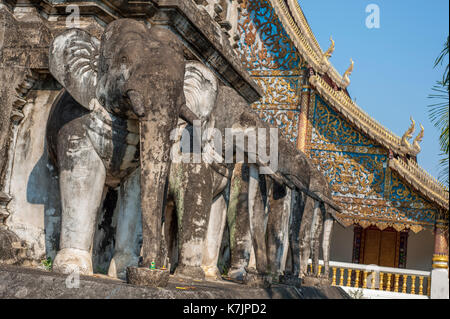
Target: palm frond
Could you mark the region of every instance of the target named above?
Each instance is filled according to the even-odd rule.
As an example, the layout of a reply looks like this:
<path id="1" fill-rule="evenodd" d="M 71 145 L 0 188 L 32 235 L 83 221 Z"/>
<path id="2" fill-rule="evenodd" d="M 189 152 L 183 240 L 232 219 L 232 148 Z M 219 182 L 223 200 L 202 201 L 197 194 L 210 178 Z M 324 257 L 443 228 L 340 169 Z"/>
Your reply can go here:
<path id="1" fill-rule="evenodd" d="M 434 126 L 440 131 L 439 142 L 442 153 L 442 157 L 439 163 L 440 168 L 439 175 L 439 180 L 449 186 L 449 66 L 448 59 L 444 60 L 449 54 L 449 36 L 447 40 L 442 51 L 441 52 L 435 62 L 435 67 L 442 65 L 446 61 L 447 63 L 443 76 L 442 81 L 437 81 L 436 85 L 432 88 L 433 93 L 429 95 L 429 99 L 434 99 L 438 102 L 428 105 L 429 111 L 429 117 Z"/>
<path id="2" fill-rule="evenodd" d="M 445 62 L 445 58 L 449 53 L 449 37 L 447 37 L 447 40 L 445 44 L 443 49 L 437 58 L 434 65 L 435 68 Z M 445 69 L 444 71 L 442 83 L 444 87 L 449 85 L 449 66 L 448 61 L 447 59 L 447 64 Z"/>
<path id="3" fill-rule="evenodd" d="M 439 164 L 440 168 L 439 175 L 439 180 L 448 187 L 449 183 L 449 155 L 440 154 L 445 156 L 440 160 Z"/>

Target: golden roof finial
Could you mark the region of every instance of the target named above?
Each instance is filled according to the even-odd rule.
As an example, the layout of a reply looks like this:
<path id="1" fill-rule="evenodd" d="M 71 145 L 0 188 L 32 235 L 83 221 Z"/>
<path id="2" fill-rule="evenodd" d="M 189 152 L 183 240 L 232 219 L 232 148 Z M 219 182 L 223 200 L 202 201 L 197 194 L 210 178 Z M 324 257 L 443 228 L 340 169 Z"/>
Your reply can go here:
<path id="1" fill-rule="evenodd" d="M 422 124 L 419 126 L 421 127 L 421 131 L 415 139 L 414 141 L 419 143 L 422 142 L 422 141 L 424 137 L 424 130 L 425 130 Z"/>
<path id="2" fill-rule="evenodd" d="M 422 124 L 419 126 L 421 127 L 421 131 L 420 132 L 414 140 L 413 143 L 414 152 L 418 154 L 421 150 L 420 144 L 422 141 L 424 137 L 424 130 L 425 130 Z"/>
<path id="3" fill-rule="evenodd" d="M 415 122 L 411 115 L 410 119 L 411 121 L 411 125 L 405 133 L 402 138 L 402 145 L 408 147 L 408 148 L 410 147 L 410 143 L 408 142 L 412 137 L 415 130 Z"/>
<path id="4" fill-rule="evenodd" d="M 330 46 L 326 52 L 325 52 L 323 56 L 328 59 L 331 58 L 333 51 L 334 53 L 335 47 L 335 43 L 331 36 L 330 35 L 330 39 L 331 43 Z"/>
<path id="5" fill-rule="evenodd" d="M 343 78 L 347 78 L 346 77 L 348 78 L 352 73 L 354 69 L 354 62 L 351 58 L 350 60 L 351 64 L 347 70 L 345 72 L 343 76 Z"/>

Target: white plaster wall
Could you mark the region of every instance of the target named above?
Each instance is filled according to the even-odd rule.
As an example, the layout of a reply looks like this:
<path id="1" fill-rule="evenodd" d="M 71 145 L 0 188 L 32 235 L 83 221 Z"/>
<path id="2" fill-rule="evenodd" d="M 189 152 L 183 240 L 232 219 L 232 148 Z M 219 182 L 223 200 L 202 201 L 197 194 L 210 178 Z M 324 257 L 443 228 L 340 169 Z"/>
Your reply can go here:
<path id="1" fill-rule="evenodd" d="M 6 208 L 11 213 L 6 223 L 9 228 L 28 244 L 33 258 L 37 260 L 46 256 L 46 249 L 50 256 L 54 255 L 54 248 L 59 237 L 60 210 L 59 201 L 59 191 L 57 179 L 51 172 L 52 168 L 49 164 L 45 144 L 45 133 L 48 116 L 53 102 L 59 92 L 52 90 L 30 91 L 28 102 L 23 108 L 24 118 L 19 125 L 9 192 L 13 198 Z"/>
<path id="2" fill-rule="evenodd" d="M 423 230 L 417 234 L 414 234 L 411 230 L 408 237 L 407 258 L 407 262 L 406 269 L 419 270 L 430 271 L 432 266 L 432 258 L 434 250 L 434 236 L 431 230 Z"/>
<path id="3" fill-rule="evenodd" d="M 352 263 L 353 243 L 354 234 L 353 230 L 354 226 L 350 226 L 345 228 L 335 221 L 331 238 L 330 259 L 332 261 L 345 262 Z"/>
<path id="4" fill-rule="evenodd" d="M 410 232 L 408 237 L 407 258 L 407 263 L 406 268 L 413 270 L 431 271 L 432 259 L 434 248 L 434 236 L 430 230 L 424 230 L 416 234 Z M 352 226 L 345 228 L 336 222 L 333 228 L 330 257 L 330 261 L 346 262 L 351 263 L 352 259 L 353 239 L 354 235 Z"/>

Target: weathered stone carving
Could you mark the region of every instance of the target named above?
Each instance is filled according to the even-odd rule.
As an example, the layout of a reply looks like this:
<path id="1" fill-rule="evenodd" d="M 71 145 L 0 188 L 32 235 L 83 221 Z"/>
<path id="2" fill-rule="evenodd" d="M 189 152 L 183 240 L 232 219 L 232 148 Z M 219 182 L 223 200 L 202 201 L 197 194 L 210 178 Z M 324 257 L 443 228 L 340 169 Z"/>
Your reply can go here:
<path id="1" fill-rule="evenodd" d="M 148 266 L 154 260 L 157 267 L 167 264 L 165 256 L 169 256 L 177 275 L 198 278 L 209 277 L 218 278 L 217 260 L 227 217 L 232 241 L 231 257 L 232 263 L 231 275 L 238 278 L 254 274 L 263 276 L 282 273 L 285 267 L 289 246 L 293 247 L 300 235 L 292 236 L 292 219 L 301 219 L 291 203 L 295 193 L 292 188 L 309 188 L 308 159 L 286 140 L 280 142 L 280 172 L 268 177 L 258 174 L 259 164 L 223 166 L 217 163 L 176 163 L 169 169 L 170 131 L 178 125 L 192 131 L 192 124 L 179 121 L 179 115 L 189 122 L 199 118 L 203 128 L 217 128 L 224 134 L 225 128 L 240 127 L 245 129 L 270 128 L 249 110 L 249 99 L 256 99 L 256 88 L 230 82 L 234 75 L 222 68 L 222 62 L 215 60 L 209 65 L 223 82 L 234 87 L 221 86 L 212 71 L 199 62 L 190 62 L 185 69 L 181 43 L 169 30 L 156 26 L 150 28 L 139 21 L 124 19 L 109 24 L 100 41 L 87 32 L 76 29 L 66 31 L 54 40 L 48 53 L 43 54 L 44 65 L 36 64 L 38 69 L 44 70 L 48 67 L 51 73 L 65 89 L 54 102 L 47 126 L 47 144 L 50 158 L 57 168 L 59 177 L 52 180 L 60 185 L 62 212 L 60 243 L 56 240 L 51 244 L 60 249 L 54 262 L 54 270 L 68 271 L 75 265 L 85 274 L 92 274 L 92 243 L 98 210 L 105 197 L 107 188 L 120 187 L 119 194 L 115 253 L 109 268 L 110 275 L 124 278 L 127 266 Z M 224 9 L 216 14 L 216 21 L 232 38 L 238 1 L 212 1 Z M 54 84 L 53 93 L 48 95 L 45 117 L 59 87 Z M 59 223 L 59 207 L 45 207 L 55 213 L 54 226 Z M 232 199 L 228 201 L 227 184 L 241 183 L 230 191 Z M 43 154 L 39 165 L 45 167 L 48 156 Z M 23 90 L 29 90 L 33 84 L 25 80 Z M 202 142 L 202 152 L 209 144 L 208 138 Z M 56 25 L 51 31 L 58 34 L 61 27 Z M 166 176 L 170 181 L 165 199 Z M 188 108 L 184 107 L 183 83 Z M 220 45 L 229 46 L 225 40 L 221 36 Z M 8 194 L 1 194 L 2 200 L 9 200 Z M 165 18 L 159 12 L 154 19 Z M 43 43 L 46 52 L 50 41 Z M 234 214 L 234 226 L 229 220 Z M 189 38 L 191 44 L 197 40 Z M 214 55 L 208 51 L 206 57 Z"/>
<path id="2" fill-rule="evenodd" d="M 227 215 L 231 242 L 231 268 L 228 275 L 232 278 L 246 282 L 250 273 L 268 277 L 280 275 L 284 269 L 287 257 L 288 233 L 297 230 L 296 235 L 290 237 L 291 241 L 299 238 L 301 210 L 291 205 L 291 192 L 285 185 L 281 185 L 260 174 L 255 164 L 236 164 L 234 170 L 232 179 L 225 166 L 221 172 L 217 165 L 201 163 L 174 163 L 171 168 L 165 220 L 164 235 L 170 264 L 178 263 L 175 273 L 180 276 L 200 279 L 206 277 L 214 279 L 220 278 L 220 273 L 217 267 L 220 246 Z M 247 103 L 233 90 L 223 86 L 217 88 L 217 81 L 211 71 L 198 62 L 189 62 L 186 66 L 184 91 L 188 108 L 202 121 L 202 127 L 213 127 L 223 131 L 228 127 L 269 127 L 250 111 Z M 138 266 L 139 252 L 140 209 L 136 202 L 139 198 L 139 174 L 134 174 L 133 187 L 129 188 L 126 183 L 121 188 L 121 204 L 116 240 L 116 252 L 110 266 L 109 275 L 124 278 L 127 266 Z M 289 142 L 285 141 L 283 145 L 283 151 L 291 149 L 290 159 L 283 162 L 282 170 L 290 175 L 295 175 L 308 186 L 310 170 L 309 162 L 303 153 L 293 150 Z M 229 182 L 231 186 L 229 203 L 226 202 L 223 192 Z M 289 229 L 289 218 L 296 218 L 298 227 Z M 183 121 L 179 121 L 179 130 L 189 129 L 189 125 Z M 175 151 L 181 149 L 181 133 L 174 146 Z M 255 265 L 248 265 L 253 248 L 255 253 Z M 203 140 L 202 150 L 208 141 Z M 295 160 L 301 164 L 295 165 Z"/>
<path id="3" fill-rule="evenodd" d="M 178 162 L 172 164 L 169 177 L 168 195 L 165 217 L 164 238 L 167 246 L 167 256 L 176 255 L 178 264 L 175 274 L 182 276 L 204 278 L 204 274 L 201 266 L 203 256 L 202 252 L 207 230 L 212 201 L 225 189 L 228 179 L 207 163 L 190 163 Z M 109 271 L 109 275 L 124 278 L 127 266 L 137 266 L 139 257 L 138 234 L 141 227 L 140 220 L 140 209 L 136 202 L 139 198 L 135 194 L 140 192 L 139 185 L 135 180 L 139 178 L 139 174 L 133 174 L 132 188 L 125 184 L 121 190 L 121 203 L 119 214 L 115 253 Z M 199 62 L 193 61 L 186 64 L 184 91 L 186 99 L 186 105 L 201 122 L 203 128 L 213 125 L 210 116 L 216 100 L 218 83 L 212 71 Z M 178 134 L 172 150 L 180 150 L 179 154 L 171 154 L 179 159 L 183 156 L 182 151 L 189 154 L 190 150 L 182 150 L 185 145 L 181 143 L 182 134 Z M 193 126 L 180 119 L 178 126 L 178 132 L 183 132 Z M 209 141 L 203 140 L 203 145 Z"/>
<path id="4" fill-rule="evenodd" d="M 300 263 L 293 265 L 294 270 L 293 274 L 302 278 L 308 275 L 308 261 L 311 256 L 312 262 L 312 276 L 318 276 L 320 240 L 321 235 L 323 234 L 322 241 L 322 247 L 324 266 L 324 273 L 323 277 L 328 279 L 329 271 L 330 245 L 330 241 L 333 224 L 335 219 L 333 215 L 332 209 L 322 202 L 314 201 L 308 197 L 306 200 L 300 228 L 299 240 L 300 246 Z M 331 189 L 325 177 L 316 169 L 311 169 L 311 175 L 312 173 L 310 188 L 312 191 L 324 194 L 331 199 Z M 298 265 L 301 267 L 298 274 Z"/>
<path id="5" fill-rule="evenodd" d="M 196 2 L 199 6 L 199 7 L 204 9 L 223 30 L 227 37 L 229 37 L 230 43 L 234 49 L 238 46 L 237 42 L 240 38 L 238 30 L 238 16 L 241 9 L 240 4 L 243 0 L 196 0 Z"/>
<path id="6" fill-rule="evenodd" d="M 320 221 L 312 223 L 314 211 L 306 204 L 291 203 L 291 195 L 287 188 L 285 183 L 277 181 L 267 181 L 263 191 L 258 183 L 254 183 L 253 179 L 259 180 L 258 174 L 249 174 L 249 167 L 239 167 L 231 182 L 230 199 L 228 210 L 228 218 L 235 223 L 229 223 L 231 242 L 231 267 L 229 274 L 232 278 L 245 281 L 253 244 L 255 252 L 255 267 L 258 273 L 264 275 L 269 272 L 276 276 L 284 270 L 287 257 L 287 242 L 290 241 L 291 253 L 297 257 L 291 258 L 297 277 L 300 269 L 300 249 L 299 244 L 306 240 L 306 234 L 310 230 L 319 235 L 322 229 Z M 289 177 L 310 190 L 329 197 L 324 179 L 319 179 L 321 175 L 312 168 L 311 164 L 304 154 L 293 147 L 288 140 L 281 138 L 279 142 L 279 172 L 283 175 Z M 233 90 L 221 86 L 213 116 L 217 119 L 215 127 L 240 127 L 247 128 L 257 127 L 266 128 L 271 127 L 260 120 L 256 114 L 251 111 L 245 101 L 239 98 Z M 325 241 L 328 241 L 331 230 L 328 223 L 326 229 Z M 329 246 L 323 245 L 327 251 L 323 256 L 329 256 Z M 263 178 L 269 180 L 277 176 L 269 175 Z M 313 199 L 307 197 L 306 201 L 315 204 Z M 269 206 L 269 220 L 267 221 L 267 206 Z M 307 251 L 306 245 L 302 250 L 305 256 Z M 284 232 L 285 236 L 278 237 L 279 233 Z M 268 247 L 265 246 L 266 236 Z M 247 186 L 251 181 L 252 187 Z M 300 231 L 301 224 L 304 230 Z M 318 246 L 315 240 L 314 247 Z M 220 107 L 221 104 L 228 107 Z"/>
<path id="7" fill-rule="evenodd" d="M 47 137 L 50 152 L 58 167 L 62 206 L 62 224 L 60 250 L 55 258 L 54 267 L 62 271 L 73 264 L 79 267 L 82 273 L 92 274 L 90 254 L 95 217 L 101 201 L 104 185 L 118 185 L 141 163 L 141 200 L 143 228 L 143 265 L 148 267 L 153 260 L 159 267 L 161 263 L 159 252 L 164 188 L 170 165 L 169 156 L 171 142 L 169 138 L 171 130 L 175 127 L 181 107 L 184 103 L 183 85 L 184 77 L 184 58 L 179 40 L 167 29 L 155 26 L 150 29 L 142 23 L 129 19 L 120 19 L 108 25 L 100 42 L 83 31 L 75 29 L 66 31 L 54 40 L 50 49 L 50 71 L 70 94 L 63 93 L 55 105 L 49 120 Z"/>
<path id="8" fill-rule="evenodd" d="M 253 173 L 253 178 L 248 176 L 248 171 L 240 176 L 239 182 L 234 181 L 234 185 L 239 185 L 236 204 L 238 213 L 230 216 L 236 220 L 237 229 L 232 231 L 234 242 L 238 243 L 231 252 L 232 257 L 229 275 L 233 279 L 251 283 L 254 274 L 264 277 L 270 277 L 274 280 L 278 280 L 281 275 L 287 275 L 292 278 L 302 278 L 308 275 L 317 276 L 320 244 L 320 238 L 323 233 L 322 246 L 324 265 L 324 277 L 327 278 L 329 271 L 330 238 L 334 221 L 332 209 L 322 202 L 317 201 L 295 190 L 291 190 L 285 185 L 272 181 L 270 177 Z M 310 190 L 331 197 L 331 193 L 324 177 L 319 171 L 311 167 Z M 310 275 L 307 270 L 309 257 L 313 262 L 313 268 Z M 250 196 L 240 195 L 239 191 L 244 194 L 248 192 Z M 252 252 L 255 260 L 252 262 Z M 259 179 L 259 183 L 252 182 Z"/>

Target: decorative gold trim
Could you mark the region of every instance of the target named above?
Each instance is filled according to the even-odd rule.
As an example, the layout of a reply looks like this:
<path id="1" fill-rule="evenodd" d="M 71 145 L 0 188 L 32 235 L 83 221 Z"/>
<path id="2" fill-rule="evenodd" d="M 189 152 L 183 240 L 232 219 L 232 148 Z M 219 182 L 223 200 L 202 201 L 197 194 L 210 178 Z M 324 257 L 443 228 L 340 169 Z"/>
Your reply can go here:
<path id="1" fill-rule="evenodd" d="M 435 255 L 437 254 L 433 255 L 432 261 L 435 262 L 443 262 L 447 263 L 449 260 L 449 256 L 445 255 Z"/>
<path id="2" fill-rule="evenodd" d="M 384 219 L 384 220 L 380 219 L 376 221 L 370 220 L 363 217 L 359 218 L 350 214 L 343 213 L 345 214 L 336 214 L 336 217 L 339 221 L 344 227 L 348 227 L 355 224 L 360 226 L 365 229 L 371 226 L 377 226 L 381 231 L 389 227 L 393 227 L 398 232 L 404 231 L 409 229 L 416 234 L 424 230 L 426 225 L 422 224 L 423 225 L 395 221 L 391 220 Z"/>
<path id="3" fill-rule="evenodd" d="M 334 67 L 331 63 L 328 62 L 328 58 L 324 57 L 324 54 L 313 33 L 297 0 L 288 0 L 288 9 L 284 4 L 284 0 L 271 0 L 272 5 L 274 8 L 279 10 L 278 15 L 283 14 L 283 18 L 289 21 L 288 25 L 285 24 L 285 27 L 291 26 L 294 37 L 290 34 L 291 38 L 299 37 L 300 41 L 294 42 L 297 46 L 297 42 L 302 48 L 298 47 L 299 51 L 311 53 L 311 56 L 304 56 L 305 59 L 317 61 L 319 63 L 310 63 L 316 71 L 320 71 L 328 74 L 333 81 L 342 88 L 345 88 L 349 85 Z M 334 52 L 334 46 L 332 43 L 333 50 Z"/>
<path id="4" fill-rule="evenodd" d="M 309 98 L 309 105 L 307 121 L 306 132 L 305 150 L 304 153 L 309 156 L 311 155 L 311 151 L 312 147 L 311 143 L 312 137 L 312 132 L 313 126 L 312 128 L 313 114 L 313 107 L 315 100 L 316 91 L 312 88 L 311 89 L 311 90 Z"/>
<path id="5" fill-rule="evenodd" d="M 346 86 L 347 88 L 350 83 L 350 79 L 349 78 L 352 73 L 354 69 L 354 63 L 353 59 L 350 59 L 350 66 L 348 68 L 345 72 L 343 76 L 343 80 L 346 85 L 345 84 L 345 88 Z"/>
<path id="6" fill-rule="evenodd" d="M 320 48 L 320 54 L 316 47 L 311 47 L 308 40 L 304 37 L 310 33 L 302 33 L 298 26 L 294 21 L 284 1 L 285 0 L 270 0 L 270 1 L 277 15 L 285 28 L 285 30 L 295 45 L 295 46 L 299 52 L 313 69 L 318 70 L 320 69 L 320 57 L 322 57 L 322 51 Z"/>
<path id="7" fill-rule="evenodd" d="M 348 73 L 341 77 L 328 61 L 317 42 L 297 0 L 288 0 L 289 9 L 284 0 L 270 0 L 271 3 L 283 26 L 299 52 L 311 67 L 317 72 L 327 73 L 334 82 L 339 86 L 345 88 L 350 84 Z M 416 147 L 423 136 L 421 132 L 413 145 L 403 146 L 400 138 L 396 136 L 373 119 L 356 106 L 350 108 L 347 104 L 355 104 L 350 99 L 345 92 L 340 91 L 336 94 L 341 95 L 339 99 L 340 108 L 344 116 L 352 113 L 356 113 L 355 124 L 362 120 L 361 126 L 365 126 L 374 131 L 371 135 L 375 135 L 377 142 L 380 137 L 384 142 L 384 146 L 394 150 L 401 154 L 407 154 L 415 156 L 420 152 L 420 147 Z M 327 95 L 335 93 L 333 88 L 327 85 L 323 87 L 328 90 Z M 355 111 L 355 107 L 360 110 Z"/>
<path id="8" fill-rule="evenodd" d="M 330 35 L 330 42 L 331 42 L 330 46 L 327 51 L 323 54 L 323 58 L 324 57 L 328 59 L 331 58 L 332 55 L 335 49 L 335 42 Z M 298 3 L 297 4 L 298 6 Z"/>
<path id="9" fill-rule="evenodd" d="M 422 141 L 424 137 L 424 132 L 425 130 L 422 124 L 420 124 L 421 130 L 420 132 L 414 140 L 413 143 L 413 149 L 415 150 L 416 154 L 416 155 L 421 152 L 421 149 L 420 144 Z"/>
<path id="10" fill-rule="evenodd" d="M 416 156 L 420 151 L 419 143 L 423 138 L 424 128 L 419 134 L 411 145 L 403 145 L 402 139 L 387 129 L 362 110 L 344 91 L 337 91 L 329 86 L 320 76 L 312 75 L 309 80 L 319 94 L 355 126 L 383 146 L 399 154 Z M 288 0 L 286 5 L 285 0 L 269 0 L 289 36 L 299 52 L 310 66 L 317 72 L 327 73 L 334 82 L 344 88 L 349 81 L 345 81 L 328 61 L 318 43 L 309 25 L 297 0 Z M 423 194 L 448 211 L 448 190 L 444 189 L 437 181 L 416 164 L 400 162 L 400 160 L 392 159 L 388 164 Z M 307 153 L 310 145 L 309 130 L 308 129 Z"/>
<path id="11" fill-rule="evenodd" d="M 448 269 L 448 264 L 433 264 L 432 267 L 434 269 L 438 268 L 441 269 Z"/>
<path id="12" fill-rule="evenodd" d="M 314 75 L 309 78 L 310 84 L 312 84 L 324 99 L 342 114 L 356 127 L 361 130 L 374 140 L 378 142 L 383 146 L 389 149 L 393 149 L 399 153 L 404 154 L 404 150 L 401 146 L 401 139 L 397 136 L 385 128 L 364 111 L 342 91 L 334 91 L 320 76 Z"/>
<path id="13" fill-rule="evenodd" d="M 420 153 L 421 150 L 420 143 L 423 139 L 424 135 L 424 127 L 420 124 L 421 130 L 420 132 L 414 140 L 412 146 L 409 141 L 413 136 L 415 130 L 415 126 L 416 124 L 413 118 L 411 117 L 410 116 L 411 124 L 411 125 L 402 137 L 401 142 L 402 146 L 410 150 L 410 154 L 414 155 L 415 156 Z"/>
<path id="14" fill-rule="evenodd" d="M 449 209 L 449 191 L 433 177 L 430 175 L 414 161 L 410 159 L 406 162 L 399 158 L 394 158 L 389 161 L 389 167 L 399 173 L 401 177 L 409 183 L 419 192 L 427 198 L 430 199 L 441 207 L 448 211 Z"/>

